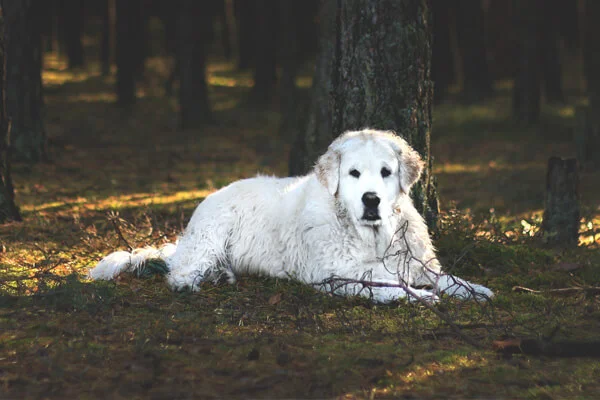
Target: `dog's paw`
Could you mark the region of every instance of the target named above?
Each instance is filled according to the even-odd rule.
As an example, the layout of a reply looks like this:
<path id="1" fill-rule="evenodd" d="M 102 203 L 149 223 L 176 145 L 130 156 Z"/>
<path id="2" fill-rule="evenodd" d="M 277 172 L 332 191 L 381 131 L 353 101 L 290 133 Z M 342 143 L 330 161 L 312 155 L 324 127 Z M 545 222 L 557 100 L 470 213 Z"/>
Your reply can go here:
<path id="1" fill-rule="evenodd" d="M 455 276 L 442 274 L 437 277 L 437 290 L 440 294 L 458 298 L 464 300 L 471 300 L 486 301 L 494 297 L 494 293 L 491 290 L 484 286 L 466 281 Z"/>
<path id="2" fill-rule="evenodd" d="M 196 292 L 200 291 L 200 286 L 202 281 L 202 277 L 198 275 L 194 276 L 183 276 L 176 274 L 170 273 L 172 274 L 167 275 L 167 283 L 170 289 L 175 292 Z"/>
<path id="3" fill-rule="evenodd" d="M 484 286 L 476 284 L 468 283 L 462 283 L 460 284 L 455 284 L 448 287 L 442 291 L 443 294 L 458 298 L 464 300 L 474 300 L 485 301 L 489 300 L 494 297 L 494 292 Z"/>
<path id="4" fill-rule="evenodd" d="M 495 295 L 493 291 L 488 288 L 484 286 L 475 284 L 471 284 L 473 290 L 471 295 L 476 299 L 481 300 L 487 300 L 492 299 Z"/>

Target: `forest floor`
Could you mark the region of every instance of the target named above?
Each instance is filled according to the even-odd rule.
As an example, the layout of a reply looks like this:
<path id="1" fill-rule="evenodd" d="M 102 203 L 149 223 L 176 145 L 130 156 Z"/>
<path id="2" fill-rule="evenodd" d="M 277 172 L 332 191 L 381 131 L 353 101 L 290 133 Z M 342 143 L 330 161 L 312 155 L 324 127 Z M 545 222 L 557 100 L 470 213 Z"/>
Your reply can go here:
<path id="1" fill-rule="evenodd" d="M 286 175 L 290 139 L 277 136 L 280 116 L 276 109 L 258 110 L 242 107 L 252 81 L 247 73 L 233 72 L 229 64 L 215 63 L 210 66 L 211 97 L 217 123 L 197 131 L 178 132 L 174 100 L 165 97 L 158 80 L 149 72 L 131 116 L 116 108 L 110 80 L 85 71 L 73 73 L 52 65 L 45 72 L 49 162 L 33 166 L 15 164 L 13 176 L 23 221 L 0 226 L 0 398 L 428 398 L 485 398 L 586 399 L 600 396 L 600 360 L 593 357 L 561 357 L 556 354 L 506 354 L 497 352 L 494 342 L 510 339 L 536 339 L 549 350 L 570 342 L 597 356 L 600 339 L 600 297 L 584 292 L 558 297 L 548 289 L 600 286 L 600 173 L 581 175 L 582 241 L 577 249 L 548 248 L 537 234 L 541 220 L 547 159 L 552 155 L 573 156 L 573 104 L 557 107 L 545 106 L 542 124 L 533 128 L 510 123 L 510 91 L 499 85 L 496 97 L 474 107 L 448 103 L 435 108 L 432 144 L 444 215 L 442 231 L 435 239 L 441 261 L 451 272 L 492 288 L 498 294 L 490 304 L 465 303 L 444 299 L 437 308 L 459 325 L 460 335 L 431 311 L 414 304 L 373 305 L 367 300 L 333 298 L 294 282 L 244 276 L 234 285 L 204 285 L 199 294 L 171 293 L 161 278 L 139 279 L 124 275 L 115 282 L 89 282 L 85 271 L 110 251 L 173 241 L 185 225 L 196 205 L 208 194 L 233 180 L 261 173 Z M 539 294 L 513 292 L 515 284 L 544 292 Z M 465 335 L 480 346 L 470 346 L 461 335 Z"/>

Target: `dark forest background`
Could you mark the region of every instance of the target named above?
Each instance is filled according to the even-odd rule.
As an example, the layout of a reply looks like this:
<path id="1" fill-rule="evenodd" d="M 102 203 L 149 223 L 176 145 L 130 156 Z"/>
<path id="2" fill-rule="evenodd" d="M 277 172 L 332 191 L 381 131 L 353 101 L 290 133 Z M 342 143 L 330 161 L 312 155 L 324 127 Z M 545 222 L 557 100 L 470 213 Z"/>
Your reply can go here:
<path id="1" fill-rule="evenodd" d="M 41 1 L 6 2 L 3 8 L 6 85 L 6 121 L 10 120 L 9 160 L 31 163 L 49 161 L 48 145 L 54 140 L 46 131 L 45 87 L 41 71 L 65 70 L 108 78 L 113 87 L 111 100 L 125 115 L 142 106 L 138 100 L 145 97 L 162 98 L 171 108 L 177 130 L 196 129 L 201 136 L 203 127 L 221 122 L 215 113 L 207 71 L 212 62 L 229 63 L 234 71 L 246 73 L 252 88 L 236 103 L 239 108 L 277 111 L 281 116 L 278 139 L 292 148 L 289 169 L 290 174 L 304 174 L 340 129 L 360 128 L 360 118 L 346 124 L 334 122 L 335 116 L 318 114 L 319 110 L 335 107 L 337 90 L 331 86 L 335 78 L 327 68 L 327 61 L 335 56 L 336 25 L 345 26 L 332 0 L 330 10 L 320 1 L 231 0 L 177 1 L 170 2 L 143 0 L 121 1 L 63 0 Z M 594 1 L 567 1 L 433 0 L 427 3 L 427 39 L 423 42 L 410 44 L 415 49 L 423 48 L 428 56 L 418 68 L 427 68 L 422 82 L 432 81 L 434 103 L 482 104 L 500 92 L 511 91 L 511 120 L 523 124 L 540 124 L 543 106 L 579 105 L 576 118 L 581 124 L 573 133 L 580 167 L 592 167 L 598 164 L 596 148 L 598 144 L 598 55 L 596 18 L 599 12 Z M 382 118 L 362 118 L 362 124 L 386 125 Z M 430 150 L 409 140 L 427 158 Z M 7 193 L 3 198 L 11 196 L 11 179 L 6 176 Z M 405 48 L 406 54 L 395 58 L 411 57 L 412 48 Z M 370 3 L 366 2 L 353 11 L 357 14 Z M 379 129 L 400 129 L 397 123 Z M 433 190 L 426 184 L 424 198 Z M 390 43 L 403 40 L 390 35 Z M 307 88 L 314 82 L 312 92 Z"/>

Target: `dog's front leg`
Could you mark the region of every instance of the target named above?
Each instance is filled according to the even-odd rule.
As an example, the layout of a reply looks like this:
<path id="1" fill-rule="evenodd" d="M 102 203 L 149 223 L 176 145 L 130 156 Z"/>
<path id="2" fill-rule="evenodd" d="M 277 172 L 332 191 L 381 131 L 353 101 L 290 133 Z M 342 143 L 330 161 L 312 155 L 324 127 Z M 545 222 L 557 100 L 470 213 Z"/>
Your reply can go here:
<path id="1" fill-rule="evenodd" d="M 406 299 L 410 302 L 417 302 L 423 300 L 432 303 L 439 301 L 438 296 L 433 292 L 425 290 L 412 288 L 393 280 L 376 280 L 372 281 L 368 280 L 357 280 L 338 278 L 331 278 L 323 282 L 315 285 L 319 290 L 337 295 L 346 296 L 362 296 L 373 300 L 374 302 L 387 304 L 402 299 Z"/>

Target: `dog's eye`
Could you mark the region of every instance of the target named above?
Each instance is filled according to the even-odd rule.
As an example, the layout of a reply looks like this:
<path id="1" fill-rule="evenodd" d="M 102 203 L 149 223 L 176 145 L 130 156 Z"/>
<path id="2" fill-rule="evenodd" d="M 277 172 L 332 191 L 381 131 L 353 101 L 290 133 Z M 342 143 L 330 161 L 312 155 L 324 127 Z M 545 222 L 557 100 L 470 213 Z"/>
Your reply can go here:
<path id="1" fill-rule="evenodd" d="M 391 174 L 391 172 L 389 168 L 383 167 L 380 172 L 382 177 L 384 178 L 390 176 Z"/>
<path id="2" fill-rule="evenodd" d="M 354 169 L 350 170 L 349 174 L 354 177 L 357 178 L 361 177 L 360 176 L 360 172 L 358 170 Z"/>

